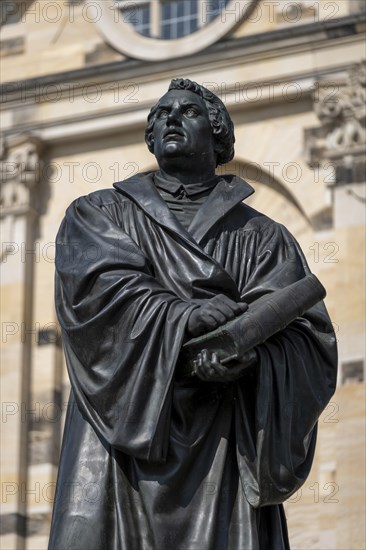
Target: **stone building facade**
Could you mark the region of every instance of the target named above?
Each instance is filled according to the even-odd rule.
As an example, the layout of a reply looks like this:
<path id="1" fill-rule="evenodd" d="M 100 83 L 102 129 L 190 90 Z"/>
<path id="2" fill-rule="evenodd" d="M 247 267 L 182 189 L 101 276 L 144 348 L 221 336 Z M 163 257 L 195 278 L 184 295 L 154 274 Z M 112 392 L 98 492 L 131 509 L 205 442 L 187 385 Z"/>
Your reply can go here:
<path id="1" fill-rule="evenodd" d="M 364 323 L 365 197 L 365 112 L 366 78 L 364 36 L 366 15 L 364 2 L 356 0 L 183 0 L 126 1 L 108 0 L 2 0 L 1 9 L 1 201 L 1 297 L 2 301 L 1 440 L 1 549 L 46 549 L 64 415 L 69 386 L 53 304 L 54 238 L 66 208 L 73 199 L 155 166 L 155 160 L 144 145 L 144 128 L 149 107 L 165 92 L 171 78 L 182 76 L 200 82 L 222 97 L 231 112 L 236 131 L 236 155 L 231 164 L 219 170 L 240 175 L 257 189 L 249 204 L 287 226 L 299 241 L 313 270 L 328 290 L 326 303 L 335 325 L 339 347 L 339 380 L 337 392 L 321 418 L 316 458 L 310 478 L 286 506 L 293 549 L 346 550 L 366 548 L 364 525 L 364 413 L 365 327 Z M 86 487 L 86 498 L 99 498 L 94 487 Z"/>

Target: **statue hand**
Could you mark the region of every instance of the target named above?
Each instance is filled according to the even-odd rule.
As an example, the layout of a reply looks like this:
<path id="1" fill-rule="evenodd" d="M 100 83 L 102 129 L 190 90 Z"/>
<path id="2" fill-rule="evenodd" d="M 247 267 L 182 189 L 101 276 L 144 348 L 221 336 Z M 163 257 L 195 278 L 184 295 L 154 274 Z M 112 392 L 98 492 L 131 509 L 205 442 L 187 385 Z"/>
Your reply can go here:
<path id="1" fill-rule="evenodd" d="M 232 363 L 228 366 L 221 364 L 216 353 L 211 354 L 205 349 L 201 351 L 193 362 L 194 367 L 194 371 L 197 377 L 204 381 L 219 382 L 229 382 L 240 378 L 245 370 L 257 362 L 258 358 L 257 353 L 254 348 L 244 355 L 239 362 Z"/>
<path id="2" fill-rule="evenodd" d="M 187 329 L 189 335 L 195 337 L 213 330 L 246 311 L 248 307 L 247 303 L 241 302 L 237 303 L 226 296 L 222 294 L 208 300 L 205 300 L 203 304 L 191 312 L 190 316 L 188 320 Z"/>

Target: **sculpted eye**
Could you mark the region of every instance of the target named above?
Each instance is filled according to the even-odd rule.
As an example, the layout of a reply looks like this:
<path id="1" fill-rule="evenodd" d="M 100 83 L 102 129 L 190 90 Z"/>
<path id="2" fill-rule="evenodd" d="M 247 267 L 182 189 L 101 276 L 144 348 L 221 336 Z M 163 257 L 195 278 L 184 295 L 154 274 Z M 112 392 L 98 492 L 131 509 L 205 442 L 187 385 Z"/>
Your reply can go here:
<path id="1" fill-rule="evenodd" d="M 157 116 L 160 118 L 167 118 L 169 113 L 168 112 L 168 111 L 163 109 L 159 111 Z"/>
<path id="2" fill-rule="evenodd" d="M 194 117 L 198 115 L 197 109 L 190 107 L 185 111 L 185 115 L 189 117 Z"/>

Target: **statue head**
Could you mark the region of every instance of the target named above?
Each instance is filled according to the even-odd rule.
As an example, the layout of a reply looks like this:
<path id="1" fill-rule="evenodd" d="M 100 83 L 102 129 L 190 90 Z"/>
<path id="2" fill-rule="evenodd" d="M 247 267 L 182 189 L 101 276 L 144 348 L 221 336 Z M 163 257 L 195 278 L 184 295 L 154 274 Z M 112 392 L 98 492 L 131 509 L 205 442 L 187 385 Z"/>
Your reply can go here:
<path id="1" fill-rule="evenodd" d="M 219 97 L 204 87 L 188 79 L 178 78 L 171 81 L 167 94 L 160 99 L 157 104 L 152 107 L 148 116 L 148 122 L 145 134 L 145 140 L 150 152 L 154 153 L 154 127 L 161 100 L 173 90 L 186 91 L 196 94 L 202 99 L 205 105 L 212 132 L 213 140 L 213 145 L 216 157 L 216 166 L 229 162 L 234 157 L 234 144 L 235 140 L 234 133 L 234 127 L 229 114 L 224 104 Z"/>

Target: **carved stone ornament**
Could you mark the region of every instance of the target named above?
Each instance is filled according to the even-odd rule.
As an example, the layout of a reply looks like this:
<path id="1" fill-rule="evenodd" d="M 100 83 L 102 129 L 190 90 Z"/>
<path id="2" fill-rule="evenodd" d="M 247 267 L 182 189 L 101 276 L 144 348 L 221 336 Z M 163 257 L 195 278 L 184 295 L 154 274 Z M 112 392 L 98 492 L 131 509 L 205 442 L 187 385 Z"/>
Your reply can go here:
<path id="1" fill-rule="evenodd" d="M 335 173 L 335 183 L 348 183 L 364 181 L 366 161 L 365 155 L 366 135 L 366 61 L 364 60 L 352 67 L 345 80 L 319 82 L 314 94 L 314 109 L 321 123 L 320 127 L 305 130 L 305 142 L 310 166 L 315 167 L 324 164 L 333 165 Z"/>
<path id="2" fill-rule="evenodd" d="M 37 193 L 33 192 L 40 181 L 43 163 L 40 156 L 43 149 L 43 145 L 39 138 L 32 136 L 18 136 L 2 142 L 0 149 L 0 170 L 2 182 L 1 193 L 1 217 L 11 214 L 20 215 L 28 212 L 37 211 Z"/>

